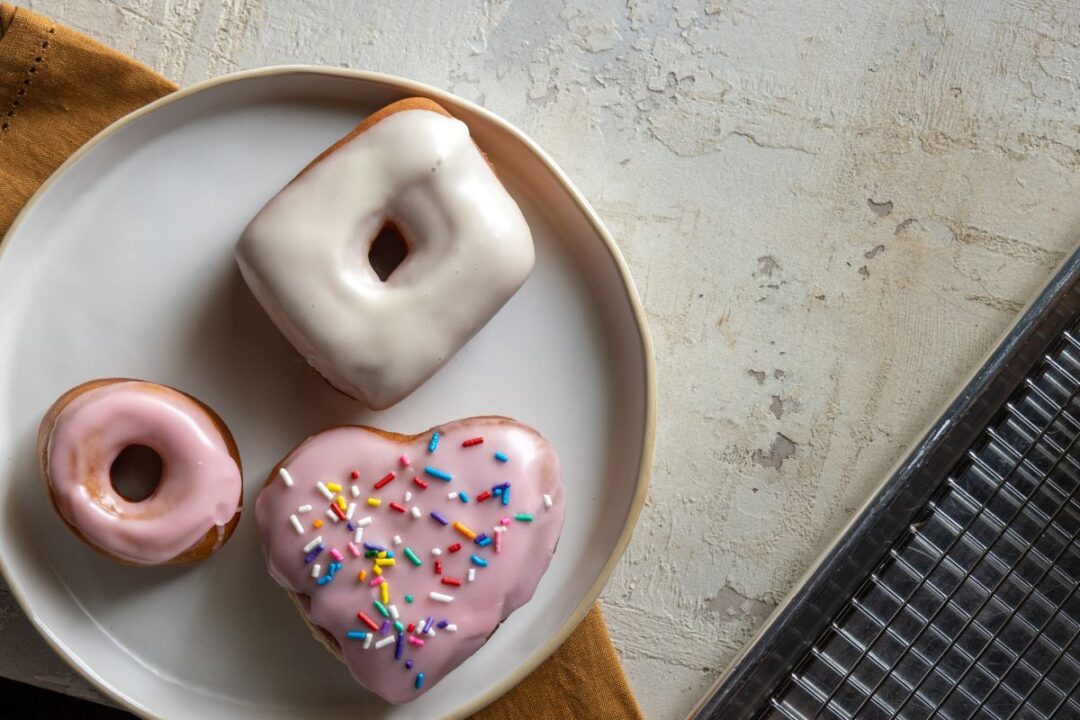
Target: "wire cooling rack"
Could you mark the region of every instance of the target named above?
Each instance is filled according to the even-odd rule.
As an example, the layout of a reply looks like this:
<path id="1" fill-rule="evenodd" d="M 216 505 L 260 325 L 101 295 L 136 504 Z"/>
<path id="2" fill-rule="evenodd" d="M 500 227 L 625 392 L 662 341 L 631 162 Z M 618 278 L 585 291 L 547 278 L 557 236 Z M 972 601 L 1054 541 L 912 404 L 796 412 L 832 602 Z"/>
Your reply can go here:
<path id="1" fill-rule="evenodd" d="M 797 666 L 786 685 L 771 698 L 761 717 L 801 720 L 812 718 L 1029 718 L 1080 717 L 1080 642 L 1080 544 L 1080 505 L 1076 499 L 1080 483 L 1080 344 L 1075 327 L 1027 378 L 1001 414 L 982 434 L 937 494 Z"/>
<path id="2" fill-rule="evenodd" d="M 1039 720 L 1080 717 L 1080 333 L 1080 249 L 1067 259 L 967 384 L 780 607 L 693 713 L 696 720 L 769 720 L 940 719 Z"/>

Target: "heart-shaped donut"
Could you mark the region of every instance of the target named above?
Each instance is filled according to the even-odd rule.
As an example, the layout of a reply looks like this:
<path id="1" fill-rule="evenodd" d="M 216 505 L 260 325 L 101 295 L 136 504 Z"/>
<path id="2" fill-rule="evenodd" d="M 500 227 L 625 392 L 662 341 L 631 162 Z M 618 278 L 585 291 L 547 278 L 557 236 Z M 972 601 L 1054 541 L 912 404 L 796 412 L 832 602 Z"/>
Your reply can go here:
<path id="1" fill-rule="evenodd" d="M 256 518 L 269 573 L 290 595 L 325 647 L 345 662 L 357 682 L 391 703 L 408 702 L 433 686 L 480 647 L 508 615 L 530 599 L 553 554 L 563 525 L 565 508 L 558 457 L 543 437 L 532 428 L 503 417 L 476 417 L 443 424 L 419 435 L 407 436 L 363 426 L 338 426 L 305 439 L 274 468 L 256 502 Z"/>

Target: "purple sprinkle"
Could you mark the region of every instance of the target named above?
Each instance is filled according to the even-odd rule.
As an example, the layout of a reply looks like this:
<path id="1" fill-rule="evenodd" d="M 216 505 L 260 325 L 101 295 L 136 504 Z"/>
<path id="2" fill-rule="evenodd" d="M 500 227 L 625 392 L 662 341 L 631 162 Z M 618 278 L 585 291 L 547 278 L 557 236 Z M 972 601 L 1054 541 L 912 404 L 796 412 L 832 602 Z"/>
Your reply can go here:
<path id="1" fill-rule="evenodd" d="M 426 620 L 425 624 L 423 628 L 422 633 L 426 634 L 430 630 L 434 620 L 433 616 L 429 616 Z"/>
<path id="2" fill-rule="evenodd" d="M 347 528 L 350 532 L 355 531 L 356 527 L 354 523 L 350 520 L 347 524 Z"/>
<path id="3" fill-rule="evenodd" d="M 413 666 L 413 661 L 410 659 L 405 661 L 405 666 L 407 670 L 411 670 Z"/>
<path id="4" fill-rule="evenodd" d="M 439 622 L 436 626 L 437 628 L 442 629 L 446 628 L 449 624 L 449 622 L 448 621 L 444 619 Z"/>
<path id="5" fill-rule="evenodd" d="M 442 525 L 445 526 L 449 524 L 448 519 L 438 511 L 432 511 L 431 516 Z"/>
<path id="6" fill-rule="evenodd" d="M 496 490 L 502 490 L 510 487 L 510 483 L 506 482 L 493 486 L 493 492 Z"/>
<path id="7" fill-rule="evenodd" d="M 324 544 L 319 544 L 306 556 L 304 560 L 305 564 L 310 564 L 324 549 Z"/>
<path id="8" fill-rule="evenodd" d="M 404 634 L 400 632 L 397 636 L 395 651 L 395 660 L 400 660 L 401 658 L 403 648 Z"/>
<path id="9" fill-rule="evenodd" d="M 386 635 L 390 629 L 392 625 L 390 620 L 384 620 L 384 621 L 380 629 L 380 635 Z"/>
<path id="10" fill-rule="evenodd" d="M 380 552 L 384 551 L 387 549 L 379 545 L 367 542 L 364 542 L 364 547 L 369 550 Z"/>
<path id="11" fill-rule="evenodd" d="M 485 533 L 481 533 L 474 539 L 474 543 L 481 546 L 485 545 L 484 541 L 488 539 L 488 535 Z"/>

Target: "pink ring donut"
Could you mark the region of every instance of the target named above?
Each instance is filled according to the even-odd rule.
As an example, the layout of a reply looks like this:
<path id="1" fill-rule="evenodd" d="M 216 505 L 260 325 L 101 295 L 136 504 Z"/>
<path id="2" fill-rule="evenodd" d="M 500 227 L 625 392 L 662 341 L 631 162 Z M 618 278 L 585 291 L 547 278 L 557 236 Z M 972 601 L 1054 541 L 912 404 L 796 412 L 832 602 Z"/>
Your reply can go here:
<path id="1" fill-rule="evenodd" d="M 137 566 L 177 563 L 203 559 L 224 544 L 237 524 L 242 506 L 242 472 L 235 443 L 225 424 L 213 411 L 194 398 L 172 388 L 138 380 L 108 379 L 89 382 L 67 391 L 47 412 L 39 430 L 38 446 L 43 477 L 53 505 L 70 529 L 88 544 L 111 557 Z M 151 449 L 161 458 L 161 478 L 149 496 L 139 501 L 128 500 L 113 486 L 113 464 L 126 448 L 140 445 Z"/>

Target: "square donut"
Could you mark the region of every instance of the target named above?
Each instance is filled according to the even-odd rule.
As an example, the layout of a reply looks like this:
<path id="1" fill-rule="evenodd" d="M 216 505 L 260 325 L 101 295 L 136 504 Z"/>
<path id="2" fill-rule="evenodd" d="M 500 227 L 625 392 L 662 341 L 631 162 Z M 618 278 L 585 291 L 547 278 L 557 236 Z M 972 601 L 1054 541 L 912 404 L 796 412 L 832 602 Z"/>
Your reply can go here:
<path id="1" fill-rule="evenodd" d="M 255 215 L 236 245 L 236 257 L 245 282 L 276 325 L 313 368 L 336 388 L 376 410 L 393 406 L 426 381 L 483 326 L 523 284 L 534 264 L 534 246 L 525 217 L 469 134 L 468 127 L 431 100 L 410 97 L 379 110 L 311 162 Z"/>

